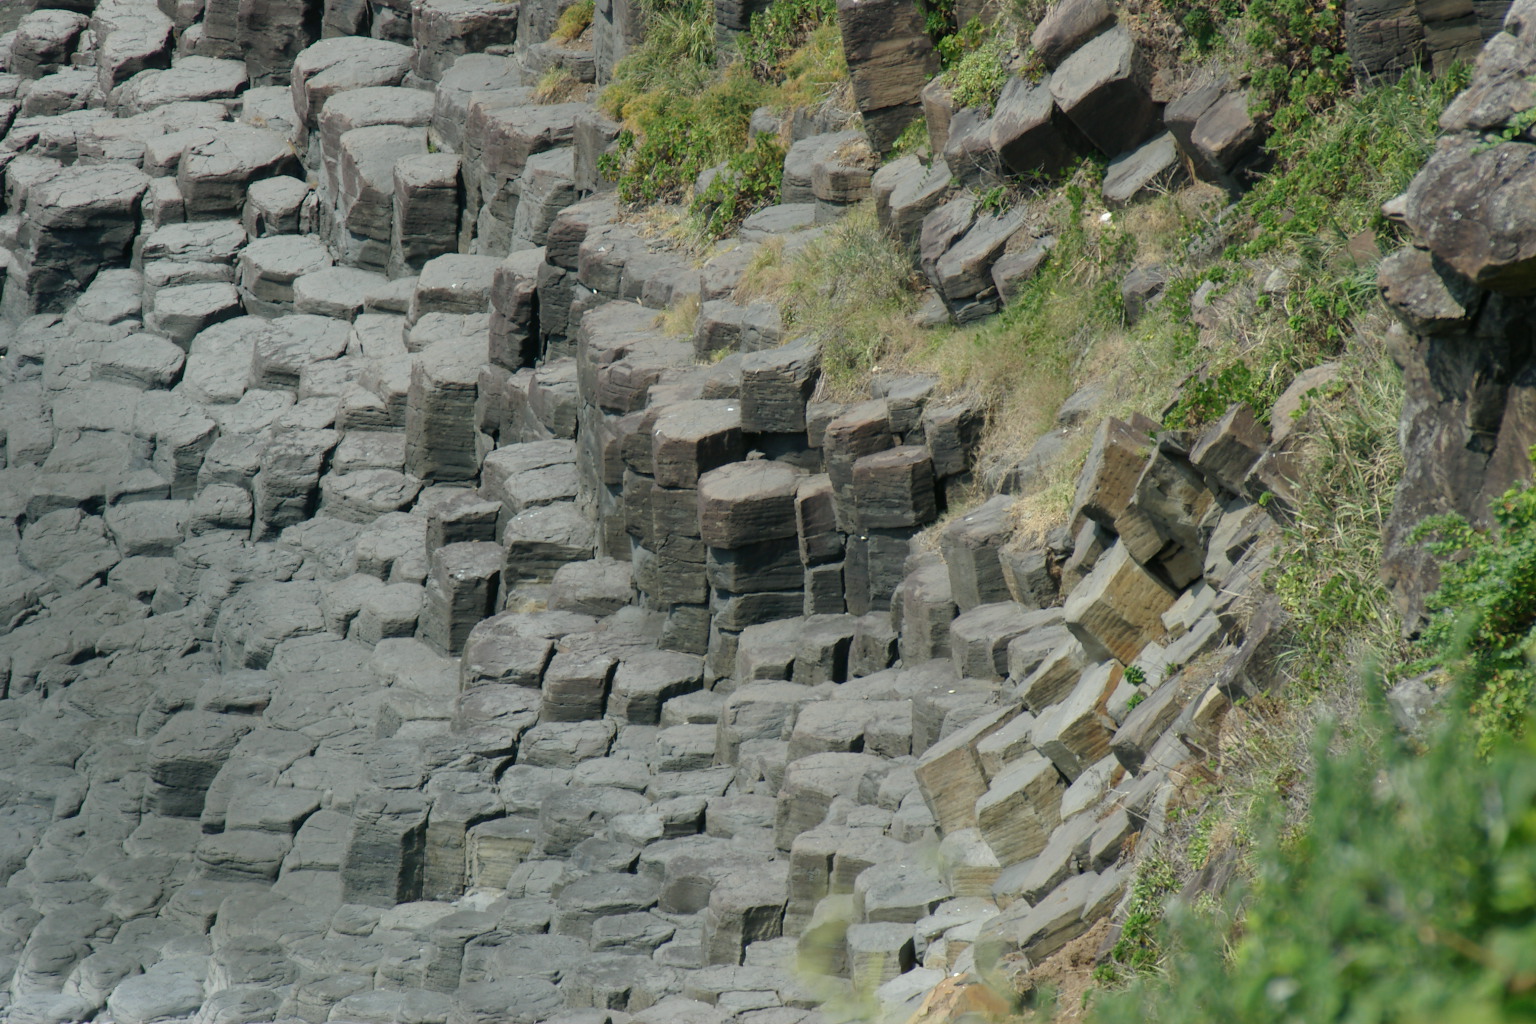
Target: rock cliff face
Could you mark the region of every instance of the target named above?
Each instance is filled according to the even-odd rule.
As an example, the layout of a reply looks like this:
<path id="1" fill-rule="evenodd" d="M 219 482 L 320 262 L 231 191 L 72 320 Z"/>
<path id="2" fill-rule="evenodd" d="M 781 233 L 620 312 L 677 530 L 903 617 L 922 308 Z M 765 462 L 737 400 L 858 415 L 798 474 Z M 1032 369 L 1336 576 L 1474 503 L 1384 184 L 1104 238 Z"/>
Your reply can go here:
<path id="1" fill-rule="evenodd" d="M 1493 499 L 1531 475 L 1530 448 L 1536 441 L 1536 408 L 1531 397 L 1536 380 L 1536 242 L 1532 185 L 1536 149 L 1528 132 L 1536 95 L 1529 76 L 1536 71 L 1536 8 L 1522 2 L 1511 7 L 1503 29 L 1479 56 L 1470 86 L 1453 101 L 1440 119 L 1445 134 L 1406 194 L 1387 205 L 1412 231 L 1415 244 L 1386 259 L 1379 275 L 1383 296 L 1400 320 L 1394 355 L 1404 370 L 1407 390 L 1402 422 L 1406 471 L 1396 499 L 1388 544 L 1388 571 L 1411 627 L 1438 578 L 1432 560 L 1411 539 L 1412 530 L 1427 515 L 1451 510 L 1482 522 Z"/>
<path id="2" fill-rule="evenodd" d="M 1097 430 L 1066 529 L 1016 538 L 1007 495 L 954 515 L 972 472 L 982 410 L 922 377 L 877 377 L 863 402 L 821 402 L 818 340 L 791 337 L 775 305 L 734 300 L 756 247 L 775 237 L 792 250 L 871 196 L 887 231 L 908 242 L 957 321 L 991 313 L 1050 248 L 1004 246 L 1021 226 L 951 192 L 950 175 L 1050 167 L 1083 145 L 1121 156 L 1105 185 L 1127 200 L 1185 157 L 1210 178 L 1236 183 L 1258 142 L 1241 93 L 1212 80 L 1163 105 L 1131 37 L 1100 5 L 1067 0 L 1040 27 L 1053 74 L 1009 87 L 996 111 L 929 116 L 948 164 L 875 160 L 908 117 L 948 102 L 925 85 L 932 55 L 909 22 L 873 2 L 840 4 L 863 129 L 799 119 L 781 205 L 754 216 L 701 267 L 626 223 L 597 166 L 619 130 L 588 103 L 535 104 L 531 84 L 551 65 L 600 83 L 644 28 L 630 0 L 599 0 L 591 33 L 573 47 L 550 43 L 556 0 L 103 0 L 29 9 L 0 40 L 0 437 L 0 1016 L 27 1021 L 814 1022 L 828 996 L 871 993 L 894 1015 L 954 971 L 992 977 L 1057 950 L 1121 904 L 1134 837 L 1158 836 L 1189 765 L 1210 749 L 1229 702 L 1264 687 L 1277 616 L 1259 591 L 1292 471 L 1243 406 L 1198 435 L 1062 409 L 1059 428 Z M 1389 295 L 1419 320 L 1416 437 L 1457 500 L 1504 478 L 1520 420 L 1527 249 L 1520 217 L 1491 219 L 1473 248 L 1448 224 L 1463 192 L 1490 203 L 1523 180 L 1525 143 L 1442 153 L 1456 185 L 1416 189 L 1407 214 L 1431 249 L 1399 257 Z M 1523 12 L 1489 52 L 1457 127 L 1470 132 L 1508 122 L 1523 85 Z M 657 312 L 694 296 L 700 309 L 691 338 L 664 333 Z M 1494 398 L 1435 399 L 1473 378 Z"/>

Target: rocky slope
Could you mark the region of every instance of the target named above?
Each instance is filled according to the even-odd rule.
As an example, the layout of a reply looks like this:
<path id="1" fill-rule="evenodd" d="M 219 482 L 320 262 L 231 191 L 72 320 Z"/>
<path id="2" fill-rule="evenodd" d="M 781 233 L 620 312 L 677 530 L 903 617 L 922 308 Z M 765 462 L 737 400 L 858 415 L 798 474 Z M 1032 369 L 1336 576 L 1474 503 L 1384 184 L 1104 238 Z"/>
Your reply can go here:
<path id="1" fill-rule="evenodd" d="M 781 204 L 754 216 L 701 266 L 627 223 L 597 168 L 619 129 L 587 102 L 536 104 L 532 84 L 551 65 L 600 83 L 642 32 L 635 8 L 607 0 L 575 47 L 547 41 L 562 4 L 485 0 L 277 2 L 105 0 L 36 9 L 0 40 L 0 234 L 3 466 L 0 470 L 0 1006 L 7 1021 L 614 1022 L 786 1024 L 844 1018 L 861 996 L 897 1018 L 952 973 L 999 979 L 1112 917 L 1128 886 L 1131 848 L 1156 838 L 1232 700 L 1262 689 L 1278 616 L 1259 588 L 1296 474 L 1291 453 L 1241 406 L 1199 435 L 1094 416 L 1091 394 L 1062 407 L 1059 429 L 1095 432 L 1067 528 L 1015 537 L 1006 494 L 952 515 L 971 478 L 981 411 L 922 377 L 877 377 L 860 403 L 819 401 L 817 339 L 791 340 L 773 303 L 736 303 L 733 292 L 759 244 L 805 245 L 853 203 L 873 197 L 888 231 L 918 245 L 922 267 L 957 321 L 993 313 L 1036 250 L 1009 242 L 1022 225 L 952 191 L 951 172 L 1039 169 L 1085 141 L 1123 157 L 1105 183 L 1124 202 L 1195 156 L 1199 173 L 1233 183 L 1257 144 L 1240 92 L 1218 80 L 1162 106 L 1128 32 L 1071 0 L 1041 26 L 1056 72 L 1043 84 L 1010 86 L 994 115 L 955 110 L 927 82 L 922 30 L 876 3 L 844 4 L 844 29 L 864 129 L 797 118 Z M 873 157 L 925 105 L 948 164 Z M 701 301 L 692 338 L 665 334 L 656 313 L 693 295 Z M 899 42 L 913 61 L 880 62 Z"/>

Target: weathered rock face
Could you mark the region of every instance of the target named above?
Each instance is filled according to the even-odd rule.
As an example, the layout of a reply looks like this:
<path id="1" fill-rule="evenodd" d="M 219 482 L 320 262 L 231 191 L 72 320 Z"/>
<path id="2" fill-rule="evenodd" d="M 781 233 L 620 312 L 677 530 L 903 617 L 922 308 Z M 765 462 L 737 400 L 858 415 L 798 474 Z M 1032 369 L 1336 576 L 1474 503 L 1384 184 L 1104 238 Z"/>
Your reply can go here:
<path id="1" fill-rule="evenodd" d="M 1344 19 L 1347 49 L 1357 73 L 1373 76 L 1399 74 L 1408 68 L 1427 66 L 1440 74 L 1459 61 L 1473 61 L 1485 43 L 1497 35 L 1510 4 L 1504 0 L 1461 0 L 1452 4 L 1428 6 L 1394 0 L 1353 0 L 1344 7 Z"/>
<path id="2" fill-rule="evenodd" d="M 1536 279 L 1528 179 L 1536 160 L 1536 148 L 1517 130 L 1509 141 L 1489 139 L 1536 104 L 1536 95 L 1525 80 L 1536 65 L 1530 31 L 1531 5 L 1512 5 L 1503 32 L 1493 38 L 1479 59 L 1470 86 L 1451 103 L 1440 120 L 1447 132 L 1398 205 L 1416 246 L 1384 260 L 1378 277 L 1383 297 L 1400 320 L 1393 356 L 1404 369 L 1407 390 L 1402 421 L 1405 467 L 1389 530 L 1386 570 L 1411 629 L 1418 623 L 1424 599 L 1438 581 L 1432 558 L 1410 539 L 1414 527 L 1426 516 L 1452 510 L 1479 522 L 1487 516 L 1490 502 L 1514 483 L 1530 478 L 1529 448 L 1536 441 L 1527 394 L 1533 371 Z"/>
<path id="3" fill-rule="evenodd" d="M 859 108 L 872 144 L 878 152 L 886 152 L 904 127 L 922 113 L 919 92 L 938 70 L 938 56 L 927 34 L 922 13 L 915 5 L 894 0 L 838 0 L 838 19 Z"/>

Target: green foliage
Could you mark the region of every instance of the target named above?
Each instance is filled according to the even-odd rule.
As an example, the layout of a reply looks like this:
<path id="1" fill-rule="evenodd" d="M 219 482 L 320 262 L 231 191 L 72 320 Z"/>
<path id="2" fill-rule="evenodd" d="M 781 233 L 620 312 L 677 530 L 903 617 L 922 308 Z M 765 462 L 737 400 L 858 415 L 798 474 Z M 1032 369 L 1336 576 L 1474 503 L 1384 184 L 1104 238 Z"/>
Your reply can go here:
<path id="1" fill-rule="evenodd" d="M 1216 20 L 1208 9 L 1196 8 L 1186 13 L 1180 20 L 1180 25 L 1198 52 L 1206 52 L 1214 48 L 1221 38 Z"/>
<path id="2" fill-rule="evenodd" d="M 1536 127 L 1536 106 L 1518 112 L 1510 118 L 1505 130 L 1510 134 L 1505 137 L 1511 141 L 1526 134 L 1532 127 Z"/>
<path id="3" fill-rule="evenodd" d="M 925 117 L 918 117 L 907 125 L 898 136 L 892 146 L 890 158 L 895 159 L 915 154 L 921 155 L 927 151 L 930 143 L 927 123 Z"/>
<path id="4" fill-rule="evenodd" d="M 941 45 L 943 40 L 954 35 L 956 29 L 955 0 L 918 0 L 925 22 L 926 31 L 937 47 Z"/>
<path id="5" fill-rule="evenodd" d="M 647 29 L 644 40 L 615 67 L 613 79 L 602 98 L 604 107 L 611 116 L 625 119 L 627 107 L 650 91 L 660 89 L 686 94 L 702 89 L 713 75 L 716 64 L 716 45 L 712 3 L 706 0 L 643 0 Z"/>
<path id="6" fill-rule="evenodd" d="M 1271 143 L 1275 167 L 1241 200 L 1240 211 L 1255 222 L 1249 237 L 1226 253 L 1231 262 L 1248 262 L 1280 251 L 1292 254 L 1297 262 L 1291 288 L 1278 298 L 1278 309 L 1289 333 L 1297 370 L 1337 351 L 1360 312 L 1376 305 L 1374 253 L 1397 239 L 1399 229 L 1380 214 L 1381 203 L 1404 190 L 1427 158 L 1438 130 L 1437 117 L 1453 93 L 1446 82 L 1421 72 L 1408 72 L 1396 83 L 1365 91 L 1351 101 L 1276 136 Z"/>
<path id="7" fill-rule="evenodd" d="M 823 345 L 822 369 L 825 381 L 835 390 L 850 391 L 867 387 L 868 373 L 890 354 L 893 341 L 888 330 L 894 321 L 904 321 L 916 308 L 911 265 L 907 255 L 880 229 L 871 204 L 861 204 L 778 266 L 765 272 L 782 278 L 776 290 L 781 297 L 786 324 L 796 336 L 809 334 L 820 338 Z"/>
<path id="8" fill-rule="evenodd" d="M 1273 820 L 1264 829 L 1255 859 L 1256 875 L 1251 898 L 1240 916 L 1234 903 L 1213 919 L 1182 907 L 1169 907 L 1171 954 L 1163 971 L 1099 1001 L 1095 1018 L 1103 1024 L 1241 1021 L 1245 1024 L 1416 1024 L 1529 1020 L 1536 1014 L 1536 781 L 1536 736 L 1493 744 L 1483 762 L 1463 723 L 1453 721 L 1419 756 L 1396 746 L 1373 728 L 1336 750 L 1326 729 L 1313 745 L 1315 786 L 1310 823 L 1303 830 L 1286 830 Z"/>
<path id="9" fill-rule="evenodd" d="M 1401 376 L 1385 352 L 1378 350 L 1351 362 L 1305 419 L 1293 425 L 1296 449 L 1307 470 L 1298 505 L 1289 515 L 1284 539 L 1285 555 L 1265 581 L 1292 616 L 1286 661 L 1290 675 L 1310 692 L 1347 685 L 1362 663 L 1394 658 L 1399 640 L 1395 609 L 1380 576 L 1380 548 L 1401 466 L 1397 429 L 1402 390 Z"/>
<path id="10" fill-rule="evenodd" d="M 734 230 L 747 216 L 778 201 L 782 180 L 785 148 L 776 137 L 758 135 L 747 148 L 732 156 L 704 190 L 694 197 L 689 210 L 697 232 L 709 239 L 720 238 Z"/>
<path id="11" fill-rule="evenodd" d="M 1162 957 L 1162 937 L 1159 932 L 1166 901 L 1177 889 L 1177 877 L 1173 865 L 1166 859 L 1153 857 L 1141 864 L 1131 885 L 1131 890 L 1120 935 L 1103 962 L 1094 971 L 1094 978 L 1104 984 L 1120 983 L 1131 975 L 1153 969 Z"/>
<path id="12" fill-rule="evenodd" d="M 990 113 L 1009 76 L 1001 61 L 1007 49 L 1008 40 L 1002 33 L 985 31 L 978 19 L 972 19 L 964 31 L 950 38 L 954 56 L 947 62 L 946 83 L 951 87 L 957 108 L 979 107 Z"/>
<path id="13" fill-rule="evenodd" d="M 836 0 L 776 0 L 768 8 L 752 16 L 749 30 L 740 41 L 740 52 L 749 71 L 760 80 L 777 83 L 784 80 L 790 58 L 818 28 L 836 23 Z"/>
<path id="14" fill-rule="evenodd" d="M 1017 194 L 1004 185 L 997 185 L 988 189 L 978 197 L 978 207 L 982 212 L 994 215 L 1000 215 L 1005 213 L 1013 207 L 1018 198 Z"/>
<path id="15" fill-rule="evenodd" d="M 594 0 L 578 0 L 561 14 L 551 35 L 553 41 L 561 43 L 570 43 L 579 38 L 593 22 L 595 5 Z"/>
<path id="16" fill-rule="evenodd" d="M 1198 2 L 1186 7 L 1176 7 L 1174 13 L 1189 45 L 1197 55 L 1206 54 L 1221 48 L 1225 45 L 1227 28 L 1243 16 L 1244 5 L 1240 0 L 1211 0 L 1211 2 Z"/>
<path id="17" fill-rule="evenodd" d="M 1437 118 L 1452 94 L 1443 82 L 1421 72 L 1408 72 L 1395 84 L 1362 92 L 1349 106 L 1308 122 L 1301 130 L 1282 132 L 1270 143 L 1275 162 L 1275 172 L 1261 180 L 1242 202 L 1259 226 L 1254 238 L 1239 248 L 1239 255 L 1252 258 L 1294 239 L 1326 235 L 1340 241 L 1362 230 L 1393 231 L 1392 225 L 1380 215 L 1380 203 L 1403 189 L 1422 165 L 1438 132 Z"/>
<path id="18" fill-rule="evenodd" d="M 1146 681 L 1146 674 L 1144 669 L 1136 665 L 1132 665 L 1125 668 L 1123 676 L 1126 682 L 1133 686 L 1142 686 Z"/>
<path id="19" fill-rule="evenodd" d="M 599 168 L 616 180 L 620 199 L 630 203 L 665 203 L 685 200 L 703 170 L 730 161 L 724 182 L 694 213 L 708 206 L 709 212 L 693 218 L 711 232 L 722 231 L 777 195 L 777 174 L 762 165 L 768 150 L 749 145 L 747 134 L 752 111 L 761 106 L 807 105 L 820 100 L 833 85 L 846 78 L 833 0 L 779 0 L 755 17 L 743 48 L 748 57 L 719 68 L 711 0 L 644 0 L 648 26 L 644 41 L 616 67 L 613 81 L 599 98 L 603 108 L 623 124 L 614 153 L 603 156 Z"/>
<path id="20" fill-rule="evenodd" d="M 1441 585 L 1428 603 L 1433 617 L 1418 643 L 1426 665 L 1445 670 L 1457 680 L 1457 689 L 1485 751 L 1500 735 L 1521 735 L 1536 698 L 1536 668 L 1531 661 L 1536 650 L 1536 487 L 1524 485 L 1512 488 L 1492 505 L 1492 528 L 1480 531 L 1458 515 L 1445 515 L 1429 519 L 1417 530 L 1416 539 L 1435 536 L 1428 549 L 1443 560 Z"/>
<path id="21" fill-rule="evenodd" d="M 608 159 L 617 163 L 618 193 L 625 202 L 653 203 L 679 201 L 703 171 L 740 152 L 745 143 L 752 111 L 763 104 L 768 87 L 744 74 L 730 72 L 697 93 L 687 94 L 670 90 L 653 91 L 626 109 L 626 121 L 635 125 L 620 134 L 617 153 Z"/>
<path id="22" fill-rule="evenodd" d="M 1127 702 L 1127 711 L 1132 710 L 1145 701 L 1147 695 L 1143 692 L 1137 692 L 1131 696 Z"/>
<path id="23" fill-rule="evenodd" d="M 1248 404 L 1260 418 L 1265 417 L 1279 394 L 1270 378 L 1253 370 L 1246 362 L 1235 360 L 1205 376 L 1192 379 L 1185 384 L 1179 399 L 1164 420 L 1169 427 L 1180 428 L 1199 426 L 1219 418 L 1233 403 L 1242 402 Z"/>
<path id="24" fill-rule="evenodd" d="M 1336 0 L 1251 0 L 1245 13 L 1247 23 L 1246 44 L 1261 57 L 1253 71 L 1252 84 L 1259 109 L 1274 111 L 1272 121 L 1282 133 L 1299 126 L 1308 116 L 1336 103 L 1353 79 L 1344 43 L 1342 5 Z"/>

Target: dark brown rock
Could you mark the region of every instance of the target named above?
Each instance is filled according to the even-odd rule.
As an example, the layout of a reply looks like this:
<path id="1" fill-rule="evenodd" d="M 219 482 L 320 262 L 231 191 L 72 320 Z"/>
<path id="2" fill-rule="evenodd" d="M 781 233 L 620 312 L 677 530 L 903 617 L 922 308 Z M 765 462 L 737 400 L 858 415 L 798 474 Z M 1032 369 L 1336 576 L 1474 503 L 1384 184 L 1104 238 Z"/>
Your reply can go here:
<path id="1" fill-rule="evenodd" d="M 838 0 L 838 20 L 856 101 L 872 146 L 878 152 L 885 153 L 906 125 L 922 113 L 919 91 L 939 70 L 938 56 L 927 33 L 923 15 L 916 5 L 902 0 Z"/>
<path id="2" fill-rule="evenodd" d="M 1085 136 L 1106 155 L 1113 156 L 1133 148 L 1156 132 L 1159 120 L 1150 93 L 1150 66 L 1127 28 L 1118 25 L 1087 43 L 1059 66 L 1051 80 L 1050 91 L 1057 104 Z"/>
<path id="3" fill-rule="evenodd" d="M 1536 191 L 1536 147 L 1521 143 L 1506 142 L 1490 147 L 1468 138 L 1441 139 L 1435 152 L 1407 190 L 1407 223 L 1435 257 L 1480 288 L 1521 296 L 1536 292 L 1536 205 L 1530 198 Z"/>
<path id="4" fill-rule="evenodd" d="M 857 522 L 862 530 L 921 526 L 933 520 L 937 512 L 932 459 L 926 447 L 907 445 L 866 456 L 858 460 L 853 466 L 853 489 Z"/>
<path id="5" fill-rule="evenodd" d="M 756 460 L 731 464 L 704 474 L 699 481 L 698 513 L 700 536 L 710 547 L 732 549 L 776 538 L 794 538 L 796 534 L 795 498 L 800 474 L 782 463 Z"/>

